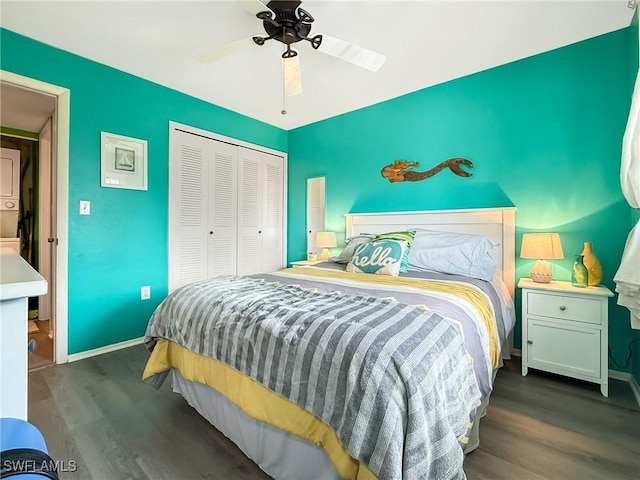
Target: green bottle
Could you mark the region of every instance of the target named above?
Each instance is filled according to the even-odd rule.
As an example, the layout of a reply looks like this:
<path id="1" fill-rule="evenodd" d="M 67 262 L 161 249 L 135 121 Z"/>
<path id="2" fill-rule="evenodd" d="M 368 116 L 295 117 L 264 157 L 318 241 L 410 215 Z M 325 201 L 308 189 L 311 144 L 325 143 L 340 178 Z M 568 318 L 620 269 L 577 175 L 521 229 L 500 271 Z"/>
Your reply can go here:
<path id="1" fill-rule="evenodd" d="M 588 271 L 586 267 L 583 262 L 583 255 L 577 255 L 572 270 L 572 285 L 576 287 L 581 287 L 583 288 L 588 286 Z"/>

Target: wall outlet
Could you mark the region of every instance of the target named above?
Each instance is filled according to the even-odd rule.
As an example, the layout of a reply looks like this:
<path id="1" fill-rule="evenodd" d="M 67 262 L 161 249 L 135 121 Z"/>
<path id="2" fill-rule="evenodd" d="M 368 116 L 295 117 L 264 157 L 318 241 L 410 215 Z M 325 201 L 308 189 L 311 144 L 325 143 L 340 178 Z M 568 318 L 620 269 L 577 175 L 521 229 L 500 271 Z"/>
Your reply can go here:
<path id="1" fill-rule="evenodd" d="M 82 215 L 90 215 L 90 201 L 82 200 L 80 200 L 79 205 L 79 214 Z"/>
<path id="2" fill-rule="evenodd" d="M 149 286 L 142 286 L 141 289 L 141 300 L 146 300 L 150 299 L 151 293 L 151 287 Z"/>

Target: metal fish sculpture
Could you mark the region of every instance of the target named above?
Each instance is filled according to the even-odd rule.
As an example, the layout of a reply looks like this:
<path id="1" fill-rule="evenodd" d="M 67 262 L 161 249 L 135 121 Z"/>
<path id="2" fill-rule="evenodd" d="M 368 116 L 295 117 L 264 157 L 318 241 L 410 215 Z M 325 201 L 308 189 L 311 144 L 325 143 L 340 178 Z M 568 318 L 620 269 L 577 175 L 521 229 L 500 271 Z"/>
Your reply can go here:
<path id="1" fill-rule="evenodd" d="M 456 175 L 463 177 L 471 177 L 472 173 L 462 169 L 460 165 L 464 165 L 470 168 L 474 167 L 474 163 L 467 159 L 458 157 L 446 160 L 427 171 L 423 172 L 417 172 L 412 169 L 419 166 L 419 162 L 403 160 L 397 160 L 393 163 L 382 168 L 381 173 L 383 177 L 388 179 L 390 183 L 409 181 L 413 182 L 426 179 L 438 173 L 443 169 L 448 168 Z"/>

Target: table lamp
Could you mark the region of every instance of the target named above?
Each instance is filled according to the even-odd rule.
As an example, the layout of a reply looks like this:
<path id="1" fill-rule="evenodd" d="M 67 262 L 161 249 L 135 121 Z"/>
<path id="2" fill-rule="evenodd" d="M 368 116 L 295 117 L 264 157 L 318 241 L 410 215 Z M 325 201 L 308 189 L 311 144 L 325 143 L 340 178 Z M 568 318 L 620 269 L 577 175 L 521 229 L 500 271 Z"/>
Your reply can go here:
<path id="1" fill-rule="evenodd" d="M 320 258 L 320 260 L 324 262 L 329 261 L 330 257 L 330 251 L 327 249 L 330 248 L 337 247 L 336 236 L 334 232 L 318 232 L 316 235 L 316 247 L 323 248 Z"/>
<path id="2" fill-rule="evenodd" d="M 541 283 L 550 283 L 552 280 L 552 272 L 550 266 L 545 260 L 558 259 L 563 259 L 564 257 L 560 237 L 558 233 L 531 233 L 527 234 L 523 234 L 520 258 L 528 259 L 535 259 L 537 260 L 531 272 L 531 277 L 534 282 Z"/>

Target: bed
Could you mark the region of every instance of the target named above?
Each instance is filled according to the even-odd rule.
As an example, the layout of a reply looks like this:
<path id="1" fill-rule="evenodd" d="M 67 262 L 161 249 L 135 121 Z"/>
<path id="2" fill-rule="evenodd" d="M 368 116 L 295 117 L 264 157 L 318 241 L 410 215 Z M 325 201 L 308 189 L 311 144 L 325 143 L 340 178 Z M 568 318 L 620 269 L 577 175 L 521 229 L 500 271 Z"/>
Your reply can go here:
<path id="1" fill-rule="evenodd" d="M 151 353 L 142 378 L 157 388 L 170 375 L 174 391 L 182 395 L 191 406 L 240 447 L 243 452 L 274 478 L 303 479 L 353 478 L 357 479 L 464 478 L 463 456 L 479 444 L 478 424 L 488 404 L 495 374 L 510 349 L 513 324 L 514 252 L 514 208 L 346 215 L 346 237 L 373 236 L 370 246 L 387 241 L 383 233 L 410 231 L 422 239 L 443 232 L 461 238 L 481 237 L 496 246 L 495 273 L 491 278 L 480 279 L 456 272 L 413 269 L 393 276 L 359 272 L 357 258 L 368 260 L 364 243 L 347 264 L 334 262 L 246 277 L 224 276 L 177 289 L 161 303 L 149 322 L 145 342 Z M 418 262 L 420 248 L 408 251 L 409 264 Z M 455 270 L 470 258 L 453 261 Z M 389 241 L 404 248 L 407 242 L 394 239 Z"/>

